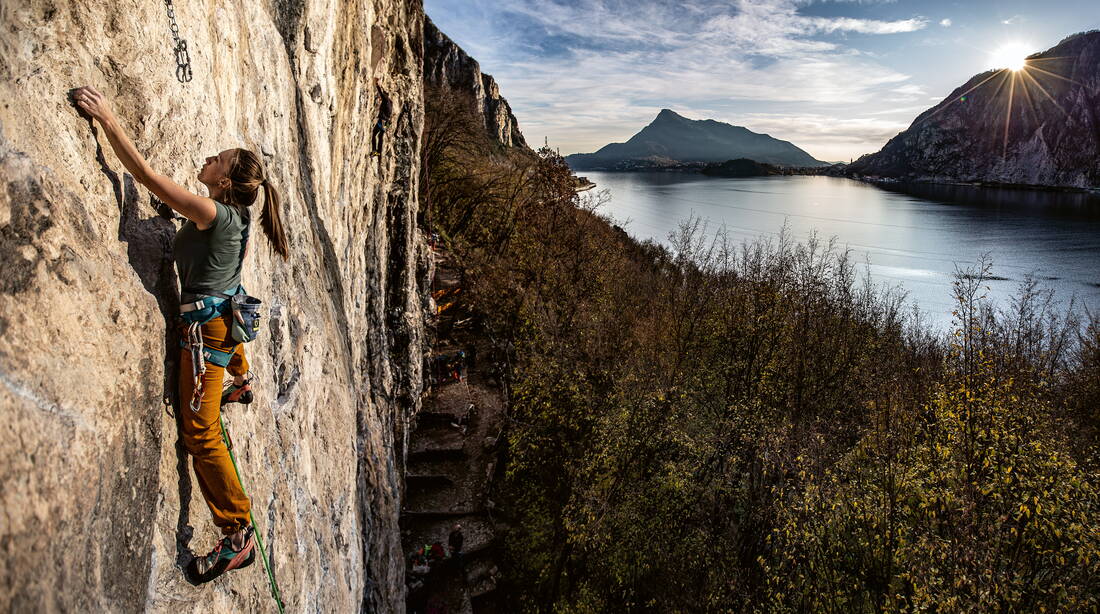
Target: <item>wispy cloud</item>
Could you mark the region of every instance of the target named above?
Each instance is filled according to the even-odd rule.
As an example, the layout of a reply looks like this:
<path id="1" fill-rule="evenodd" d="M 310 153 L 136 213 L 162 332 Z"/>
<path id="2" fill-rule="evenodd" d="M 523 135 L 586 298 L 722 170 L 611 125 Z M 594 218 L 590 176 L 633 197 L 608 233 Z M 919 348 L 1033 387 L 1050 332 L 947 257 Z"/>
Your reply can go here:
<path id="1" fill-rule="evenodd" d="M 735 122 L 760 132 L 780 126 L 784 138 L 815 152 L 810 143 L 831 140 L 877 149 L 898 125 L 881 118 L 836 120 L 812 110 L 849 107 L 875 98 L 900 101 L 928 95 L 920 86 L 908 83 L 910 76 L 885 66 L 852 45 L 852 37 L 896 35 L 925 29 L 930 21 L 919 16 L 888 20 L 810 15 L 803 11 L 812 0 L 737 0 L 719 5 L 701 0 L 578 0 L 572 3 L 550 0 L 517 0 L 499 5 L 490 0 L 471 0 L 467 4 L 498 15 L 482 35 L 508 37 L 491 48 L 509 51 L 478 50 L 483 67 L 499 80 L 529 139 L 539 141 L 546 134 L 566 152 L 591 151 L 613 139 L 629 137 L 665 106 L 691 115 Z M 774 113 L 745 112 L 746 108 L 776 107 Z M 827 128 L 813 126 L 814 121 L 829 124 Z"/>
<path id="2" fill-rule="evenodd" d="M 905 95 L 925 95 L 924 88 L 918 85 L 912 84 L 908 84 L 903 86 L 891 89 L 894 92 Z"/>
<path id="3" fill-rule="evenodd" d="M 927 26 L 928 22 L 925 18 L 915 18 L 902 20 L 888 21 L 848 18 L 816 18 L 809 22 L 819 31 L 828 33 L 837 32 L 854 32 L 868 34 L 890 34 L 910 32 L 922 29 Z"/>
<path id="4" fill-rule="evenodd" d="M 948 27 L 952 26 L 953 21 L 949 18 L 944 18 L 938 23 L 943 27 Z"/>
<path id="5" fill-rule="evenodd" d="M 753 125 L 755 131 L 767 133 L 777 138 L 791 140 L 794 135 L 798 135 L 798 144 L 803 143 L 812 150 L 814 145 L 823 146 L 839 143 L 857 144 L 869 141 L 884 142 L 906 128 L 910 121 L 875 116 L 865 117 L 837 117 L 832 115 L 816 114 L 774 114 L 752 113 L 741 116 L 743 122 Z M 891 112 L 895 115 L 906 109 L 896 109 Z"/>

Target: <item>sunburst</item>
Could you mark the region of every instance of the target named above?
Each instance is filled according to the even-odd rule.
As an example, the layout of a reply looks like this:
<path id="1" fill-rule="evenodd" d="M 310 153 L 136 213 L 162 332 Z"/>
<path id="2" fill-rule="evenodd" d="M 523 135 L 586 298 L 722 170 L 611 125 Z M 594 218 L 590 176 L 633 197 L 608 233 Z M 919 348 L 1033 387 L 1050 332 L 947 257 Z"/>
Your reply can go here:
<path id="1" fill-rule="evenodd" d="M 993 69 L 1007 69 L 1014 72 L 1021 70 L 1027 65 L 1027 57 L 1030 53 L 1030 47 L 1023 43 L 1015 42 L 1005 44 L 993 51 L 990 56 Z"/>
<path id="2" fill-rule="evenodd" d="M 990 55 L 996 68 L 986 77 L 962 93 L 954 97 L 928 115 L 915 122 L 914 126 L 924 123 L 956 104 L 970 102 L 970 94 L 988 84 L 994 87 L 992 95 L 978 98 L 986 105 L 1004 103 L 1004 120 L 1002 132 L 1002 159 L 1006 158 L 1010 130 L 1013 119 L 1013 109 L 1018 93 L 1022 95 L 1022 99 L 1033 120 L 1038 122 L 1038 114 L 1032 90 L 1037 90 L 1067 117 L 1068 113 L 1037 77 L 1048 77 L 1069 83 L 1078 84 L 1075 80 L 1055 72 L 1056 67 L 1049 63 L 1066 58 L 1056 57 L 1029 57 L 1029 50 L 1024 44 L 1010 43 L 1003 46 Z M 998 79 L 995 85 L 989 82 Z"/>

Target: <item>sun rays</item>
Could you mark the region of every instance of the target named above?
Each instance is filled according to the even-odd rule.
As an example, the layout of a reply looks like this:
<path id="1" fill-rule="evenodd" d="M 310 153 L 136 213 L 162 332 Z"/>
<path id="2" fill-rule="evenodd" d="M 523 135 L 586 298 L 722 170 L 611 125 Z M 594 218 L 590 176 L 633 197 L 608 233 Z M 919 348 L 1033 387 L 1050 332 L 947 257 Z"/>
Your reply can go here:
<path id="1" fill-rule="evenodd" d="M 1057 72 L 1059 60 L 1068 59 L 1060 57 L 1029 57 L 1027 48 L 1017 43 L 1001 47 L 991 55 L 998 67 L 980 81 L 954 97 L 927 115 L 914 122 L 914 126 L 922 124 L 958 104 L 982 104 L 988 112 L 996 112 L 997 105 L 1004 104 L 1003 123 L 1000 130 L 1002 139 L 1001 158 L 1007 158 L 1011 127 L 1015 118 L 1013 113 L 1015 106 L 1021 106 L 1023 111 L 1028 112 L 1033 122 L 1038 122 L 1040 115 L 1037 110 L 1037 96 L 1033 96 L 1034 89 L 1066 116 L 1069 114 L 1050 91 L 1058 84 L 1054 80 L 1072 84 L 1079 84 L 1075 80 Z M 990 95 L 981 95 L 988 91 L 989 87 L 993 88 Z M 1045 86 L 1040 79 L 1047 81 Z"/>

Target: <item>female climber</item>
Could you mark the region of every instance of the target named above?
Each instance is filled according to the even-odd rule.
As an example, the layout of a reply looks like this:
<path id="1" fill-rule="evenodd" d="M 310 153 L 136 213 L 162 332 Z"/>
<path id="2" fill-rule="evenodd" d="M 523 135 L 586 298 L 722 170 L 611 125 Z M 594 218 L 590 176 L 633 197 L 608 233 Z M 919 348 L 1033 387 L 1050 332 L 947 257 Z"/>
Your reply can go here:
<path id="1" fill-rule="evenodd" d="M 173 252 L 181 284 L 181 326 L 191 334 L 181 353 L 179 385 L 180 404 L 190 406 L 179 411 L 182 439 L 191 456 L 201 490 L 223 537 L 207 556 L 194 558 L 188 568 L 192 581 L 203 584 L 230 570 L 242 568 L 254 562 L 256 545 L 250 520 L 250 502 L 239 481 L 222 438 L 220 411 L 223 402 L 251 402 L 247 363 L 242 346 L 231 337 L 227 297 L 240 291 L 241 272 L 251 224 L 251 211 L 261 187 L 265 195 L 260 224 L 275 251 L 286 260 L 289 251 L 280 218 L 278 193 L 267 179 L 258 157 L 247 149 L 235 148 L 207 157 L 196 179 L 206 187 L 208 196 L 196 195 L 151 168 L 120 126 L 105 97 L 95 89 L 86 85 L 71 92 L 77 106 L 100 123 L 117 157 L 138 182 L 187 219 L 174 238 Z M 232 384 L 222 391 L 225 370 L 234 376 Z"/>

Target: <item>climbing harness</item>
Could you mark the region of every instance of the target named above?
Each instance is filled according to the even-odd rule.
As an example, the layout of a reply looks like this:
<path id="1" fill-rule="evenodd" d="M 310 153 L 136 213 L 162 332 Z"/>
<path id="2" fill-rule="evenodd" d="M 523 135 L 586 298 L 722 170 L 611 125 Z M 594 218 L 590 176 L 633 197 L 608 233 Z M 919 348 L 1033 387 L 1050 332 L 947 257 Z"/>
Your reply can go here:
<path id="1" fill-rule="evenodd" d="M 165 0 L 166 11 L 170 21 L 170 28 L 175 44 L 175 60 L 177 64 L 176 75 L 178 80 L 182 83 L 190 82 L 192 79 L 192 72 L 187 44 L 186 40 L 179 37 L 179 29 L 175 18 L 174 7 L 172 0 Z"/>
<path id="2" fill-rule="evenodd" d="M 280 614 L 284 613 L 284 607 L 275 577 L 272 571 L 267 557 L 267 553 L 262 540 L 261 532 L 258 528 L 250 508 L 249 514 L 249 518 L 253 528 L 255 531 L 254 535 L 257 541 L 263 563 L 268 576 L 272 595 L 276 602 Z M 223 418 L 219 414 L 219 423 L 221 427 L 223 440 L 229 452 L 230 458 L 238 481 L 241 485 L 242 492 L 244 492 L 243 482 L 241 479 L 239 469 L 233 451 L 232 441 L 225 426 Z"/>
<path id="3" fill-rule="evenodd" d="M 203 377 L 206 371 L 206 361 L 225 368 L 233 357 L 233 351 L 228 352 L 205 346 L 202 336 L 202 326 L 214 318 L 224 315 L 224 300 L 208 297 L 198 301 L 182 305 L 180 311 L 185 327 L 179 344 L 190 352 L 192 361 L 193 393 L 188 405 L 195 413 L 199 412 L 204 391 Z"/>
<path id="4" fill-rule="evenodd" d="M 232 315 L 230 338 L 239 343 L 254 339 L 259 330 L 259 300 L 245 294 L 243 286 L 239 285 L 231 291 L 233 295 L 185 288 L 184 292 L 208 294 L 202 299 L 180 305 L 180 316 L 186 326 L 179 345 L 190 351 L 192 360 L 193 394 L 189 404 L 193 411 L 199 412 L 204 390 L 203 377 L 206 371 L 206 361 L 225 369 L 233 357 L 233 351 L 223 351 L 204 345 L 202 337 L 202 325 L 217 317 Z"/>

